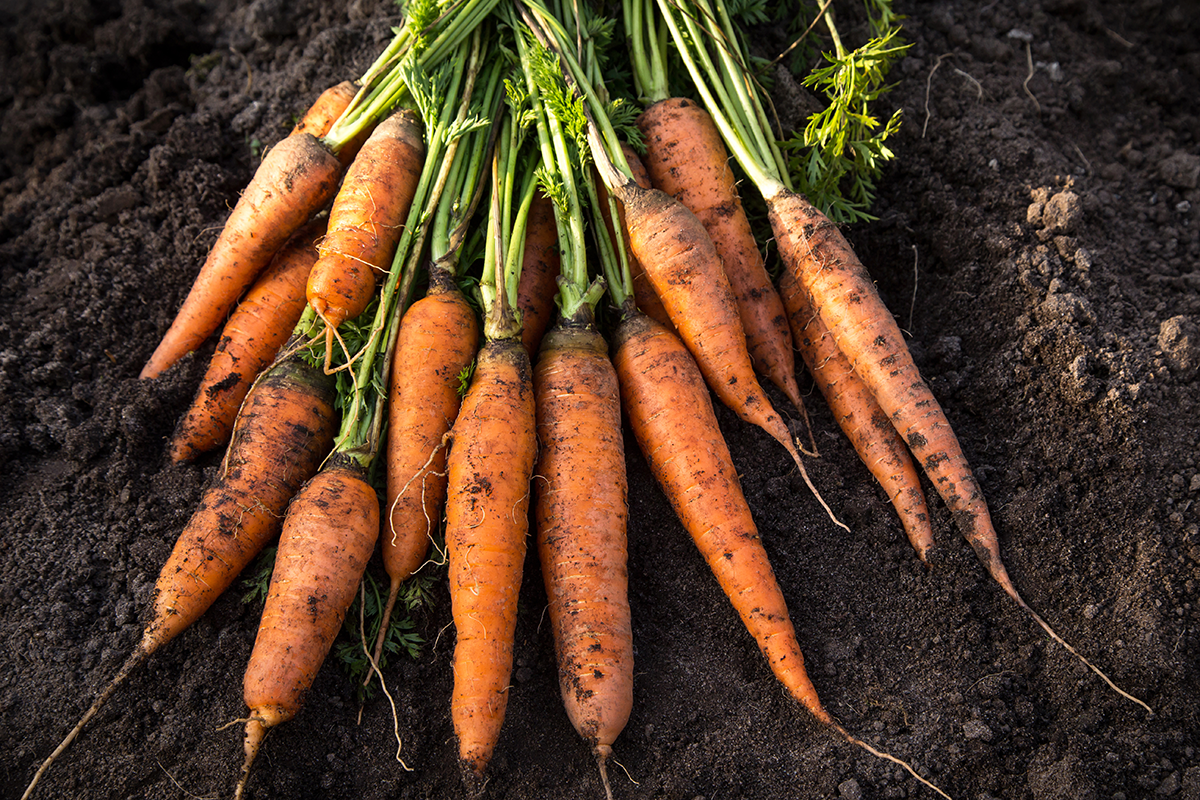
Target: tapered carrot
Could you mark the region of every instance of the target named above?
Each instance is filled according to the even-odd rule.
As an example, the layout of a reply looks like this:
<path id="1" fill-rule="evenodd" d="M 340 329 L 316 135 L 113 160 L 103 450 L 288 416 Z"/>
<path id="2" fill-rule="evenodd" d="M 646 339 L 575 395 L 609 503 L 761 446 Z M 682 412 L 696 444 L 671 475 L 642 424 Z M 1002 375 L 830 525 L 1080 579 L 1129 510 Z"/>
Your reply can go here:
<path id="1" fill-rule="evenodd" d="M 522 339 L 532 359 L 536 356 L 541 341 L 556 312 L 554 298 L 561 260 L 553 202 L 540 192 L 534 198 L 527 219 L 520 283 L 518 289 L 518 303 L 522 316 Z"/>
<path id="2" fill-rule="evenodd" d="M 317 257 L 315 243 L 325 230 L 325 217 L 318 217 L 302 228 L 279 250 L 266 270 L 250 289 L 223 329 L 208 368 L 190 407 L 178 424 L 169 446 L 170 457 L 177 463 L 188 461 L 225 443 L 228 439 L 240 406 L 255 378 L 273 358 L 302 314 L 306 302 L 305 286 L 309 272 Z"/>
<path id="3" fill-rule="evenodd" d="M 881 485 L 898 513 L 907 537 L 922 561 L 927 563 L 927 552 L 933 544 L 933 531 L 925 498 L 912 457 L 889 420 L 839 349 L 819 316 L 811 306 L 806 293 L 789 270 L 780 275 L 779 290 L 790 320 L 796 345 L 839 425 L 868 469 Z"/>
<path id="4" fill-rule="evenodd" d="M 285 139 L 270 149 L 231 214 L 172 324 L 140 374 L 140 378 L 153 378 L 197 347 L 220 326 L 240 297 L 287 239 L 334 196 L 341 173 L 339 160 L 311 134 L 303 133 Z"/>
<path id="5" fill-rule="evenodd" d="M 379 534 L 379 501 L 362 468 L 351 459 L 337 457 L 301 489 L 288 510 L 281 534 L 270 586 L 255 644 L 244 678 L 244 699 L 250 710 L 244 744 L 246 758 L 234 797 L 242 797 L 253 761 L 269 728 L 295 717 L 334 640 L 357 590 Z"/>
<path id="6" fill-rule="evenodd" d="M 1020 596 L 1001 559 L 999 543 L 984 496 L 942 408 L 918 372 L 897 323 L 880 298 L 872 280 L 836 225 L 799 195 L 781 186 L 766 196 L 770 218 L 784 264 L 804 290 L 838 346 L 912 452 L 954 517 L 955 523 L 995 581 L 1054 639 L 1088 666 L 1118 693 L 1150 710 L 1145 703 L 1120 689 L 1101 671 L 1063 640 Z"/>
<path id="7" fill-rule="evenodd" d="M 306 291 L 309 304 L 326 323 L 330 345 L 336 328 L 345 320 L 354 318 L 364 311 L 375 291 L 377 273 L 387 272 L 420 180 L 425 152 L 420 118 L 415 112 L 405 109 L 396 113 L 377 126 L 352 163 L 331 209 L 327 234 L 318 248 L 320 257 L 310 273 Z"/>
<path id="8" fill-rule="evenodd" d="M 358 90 L 353 81 L 342 81 L 324 91 L 296 124 L 289 135 L 308 133 L 318 138 L 323 137 L 351 103 Z"/>
<path id="9" fill-rule="evenodd" d="M 498 740 L 506 706 L 512 666 L 517 597 L 525 555 L 530 487 L 537 451 L 531 369 L 523 344 L 516 337 L 488 341 L 478 357 L 473 379 L 454 426 L 448 462 L 449 480 L 445 530 L 452 609 L 457 634 L 451 714 L 459 746 L 459 757 L 466 775 L 480 779 Z"/>
<path id="10" fill-rule="evenodd" d="M 592 748 L 610 797 L 606 766 L 614 742 L 627 723 L 633 704 L 633 653 L 626 559 L 627 492 L 618 382 L 603 338 L 588 324 L 560 323 L 545 337 L 534 374 L 539 453 L 536 510 L 537 540 L 557 658 L 561 694 L 571 723 Z"/>
<path id="11" fill-rule="evenodd" d="M 331 447 L 336 424 L 332 381 L 297 358 L 288 358 L 268 369 L 248 395 L 235 426 L 230 445 L 214 483 L 206 489 L 199 506 L 180 535 L 171 554 L 160 573 L 155 590 L 153 613 L 135 650 L 71 732 L 40 767 L 22 797 L 27 798 L 52 762 L 64 751 L 128 675 L 148 657 L 196 621 L 278 531 L 284 511 L 301 484 L 312 475 Z"/>
<path id="12" fill-rule="evenodd" d="M 728 155 L 717 129 L 703 107 L 686 98 L 668 98 L 650 106 L 638 117 L 638 126 L 645 138 L 647 149 L 644 161 L 654 186 L 679 200 L 700 219 L 719 254 L 734 295 L 754 369 L 778 385 L 807 423 L 807 417 L 796 381 L 792 338 L 783 304 L 767 272 L 737 190 Z"/>
<path id="13" fill-rule="evenodd" d="M 779 681 L 816 719 L 872 754 L 900 765 L 921 782 L 946 797 L 942 791 L 916 773 L 907 763 L 876 749 L 848 733 L 823 706 L 804 667 L 804 660 L 786 605 L 739 484 L 738 478 L 714 415 L 705 382 L 689 354 L 678 339 L 644 315 L 628 315 L 614 335 L 614 363 L 619 379 L 623 406 L 640 447 L 664 492 Z"/>

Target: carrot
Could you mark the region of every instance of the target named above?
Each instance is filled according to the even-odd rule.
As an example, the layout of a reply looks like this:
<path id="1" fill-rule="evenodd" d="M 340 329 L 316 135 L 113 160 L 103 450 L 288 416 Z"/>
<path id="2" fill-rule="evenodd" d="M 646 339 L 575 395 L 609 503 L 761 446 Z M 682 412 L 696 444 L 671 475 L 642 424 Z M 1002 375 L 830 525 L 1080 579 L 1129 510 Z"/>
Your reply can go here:
<path id="1" fill-rule="evenodd" d="M 518 303 L 522 316 L 522 339 L 532 359 L 537 353 L 543 336 L 555 314 L 554 297 L 560 262 L 558 235 L 554 214 L 553 202 L 540 192 L 535 196 L 528 215 L 518 296 Z"/>
<path id="2" fill-rule="evenodd" d="M 306 303 L 304 289 L 308 274 L 317 257 L 315 243 L 325 230 L 325 218 L 318 217 L 298 231 L 276 254 L 269 266 L 247 293 L 224 327 L 206 373 L 190 407 L 178 424 L 169 446 L 169 455 L 175 463 L 188 461 L 223 444 L 228 438 L 239 408 L 256 376 L 273 358 L 300 317 Z"/>
<path id="3" fill-rule="evenodd" d="M 221 324 L 243 293 L 289 237 L 333 197 L 342 170 L 337 158 L 309 133 L 287 137 L 269 151 L 233 210 L 175 319 L 140 374 L 140 378 L 153 378 L 200 345 Z"/>
<path id="4" fill-rule="evenodd" d="M 593 749 L 607 794 L 612 799 L 605 767 L 614 741 L 626 725 L 632 709 L 633 656 L 626 559 L 627 492 L 618 384 L 604 339 L 588 324 L 560 322 L 545 338 L 534 374 L 538 438 L 540 445 L 536 504 L 537 542 L 557 656 L 561 696 L 573 726 Z"/>
<path id="5" fill-rule="evenodd" d="M 356 317 L 364 311 L 376 289 L 375 271 L 386 272 L 400 236 L 421 176 L 425 152 L 420 117 L 414 112 L 405 108 L 377 126 L 352 163 L 331 209 L 327 235 L 318 247 L 319 257 L 310 274 L 306 290 L 309 304 L 327 324 L 327 353 L 336 329 L 343 321 Z"/>
<path id="6" fill-rule="evenodd" d="M 445 454 L 442 441 L 456 419 L 460 405 L 459 387 L 462 374 L 469 368 L 479 346 L 480 330 L 476 315 L 451 278 L 444 270 L 434 270 L 427 296 L 410 307 L 402 319 L 390 381 L 387 451 L 387 524 L 382 541 L 382 557 L 391 583 L 375 653 L 378 659 L 402 582 L 411 576 L 424 561 L 440 523 L 446 491 Z"/>
<path id="7" fill-rule="evenodd" d="M 452 611 L 457 632 L 451 714 L 465 776 L 480 780 L 495 747 L 504 716 L 512 666 L 518 590 L 525 556 L 530 484 L 537 452 L 531 370 L 527 353 L 518 337 L 489 340 L 478 356 L 474 376 L 453 429 L 448 464 L 449 492 L 446 513 L 446 538 Z"/>
<path id="8" fill-rule="evenodd" d="M 646 166 L 654 186 L 677 199 L 699 218 L 717 250 L 732 289 L 747 342 L 747 348 L 755 369 L 777 385 L 809 424 L 796 380 L 792 338 L 783 304 L 767 272 L 737 190 L 728 155 L 713 120 L 702 107 L 685 98 L 669 98 L 649 106 L 636 121 L 647 142 Z"/>
<path id="9" fill-rule="evenodd" d="M 160 573 L 155 590 L 153 614 L 137 647 L 71 732 L 40 767 L 22 797 L 27 798 L 52 762 L 64 751 L 129 674 L 150 656 L 197 620 L 278 531 L 285 508 L 302 483 L 312 475 L 332 445 L 335 421 L 332 381 L 293 356 L 269 367 L 248 395 L 234 428 L 231 443 L 214 483 L 208 487 Z"/>
<path id="10" fill-rule="evenodd" d="M 766 197 L 771 222 L 785 266 L 803 288 L 836 343 L 925 471 L 953 516 L 956 524 L 992 577 L 1012 599 L 1036 621 L 1049 636 L 1081 660 L 1118 693 L 1151 711 L 1148 705 L 1117 687 L 1108 677 L 1061 638 L 1020 596 L 1001 559 L 998 538 L 983 494 L 945 414 L 918 371 L 897 324 L 878 295 L 875 285 L 837 226 L 801 196 L 781 186 Z"/>
<path id="11" fill-rule="evenodd" d="M 823 706 L 804 666 L 804 660 L 786 605 L 742 491 L 726 445 L 719 429 L 703 378 L 689 354 L 677 338 L 646 316 L 634 314 L 625 317 L 614 335 L 614 364 L 619 378 L 622 403 L 638 444 L 669 501 L 766 659 L 777 679 L 819 722 L 830 727 L 852 743 L 907 769 L 918 780 L 946 797 L 942 791 L 916 773 L 908 764 L 863 742 L 846 731 Z"/>
<path id="12" fill-rule="evenodd" d="M 268 730 L 295 716 L 334 640 L 355 595 L 379 534 L 379 501 L 361 466 L 352 459 L 338 456 L 302 488 L 290 506 L 284 523 L 261 623 L 244 680 L 244 699 L 250 710 L 244 744 L 246 758 L 234 796 L 241 799 L 253 761 Z"/>
<path id="13" fill-rule="evenodd" d="M 927 505 L 912 458 L 890 421 L 834 342 L 832 336 L 810 304 L 807 295 L 789 270 L 780 276 L 779 290 L 790 320 L 796 345 L 839 425 L 868 469 L 883 487 L 899 516 L 908 538 L 922 562 L 927 562 L 927 554 L 934 541 Z"/>
<path id="14" fill-rule="evenodd" d="M 353 81 L 343 81 L 327 89 L 318 97 L 288 135 L 297 135 L 303 133 L 309 133 L 319 139 L 329 132 L 333 124 L 347 108 L 357 93 L 357 88 Z"/>

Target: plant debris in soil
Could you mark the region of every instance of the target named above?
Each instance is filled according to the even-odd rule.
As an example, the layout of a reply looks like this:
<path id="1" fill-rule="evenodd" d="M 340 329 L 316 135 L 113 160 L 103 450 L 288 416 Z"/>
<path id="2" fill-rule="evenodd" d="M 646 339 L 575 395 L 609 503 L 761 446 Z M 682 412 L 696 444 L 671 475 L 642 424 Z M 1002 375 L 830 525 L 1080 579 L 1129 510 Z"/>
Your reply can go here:
<path id="1" fill-rule="evenodd" d="M 821 453 L 807 468 L 851 533 L 833 527 L 778 448 L 723 408 L 717 410 L 825 706 L 851 731 L 907 760 L 956 798 L 1200 798 L 1200 408 L 1200 18 L 1189 3 L 1165 0 L 898 3 L 910 49 L 889 99 L 905 113 L 871 221 L 846 231 L 907 334 L 918 365 L 951 418 L 993 510 L 1006 562 L 1023 596 L 1074 646 L 1155 711 L 1153 718 L 1114 693 L 1035 626 L 989 579 L 937 500 L 931 500 L 938 546 L 932 570 L 917 562 L 889 505 L 815 393 L 809 405 Z M 165 442 L 195 388 L 212 345 L 151 382 L 136 375 L 167 326 L 262 148 L 279 139 L 322 88 L 363 72 L 400 18 L 386 0 L 14 0 L 0 10 L 0 459 L 7 486 L 0 498 L 0 793 L 14 798 L 138 641 L 157 573 L 220 457 L 181 467 L 166 458 Z M 898 798 L 930 795 L 902 770 L 838 740 L 784 694 L 630 445 L 630 571 L 636 654 L 635 707 L 610 769 L 617 798 Z M 120 690 L 38 787 L 40 797 L 109 798 L 219 797 L 231 794 L 241 760 L 241 684 L 260 608 L 231 592 Z M 416 629 L 429 643 L 420 659 L 396 658 L 388 670 L 408 772 L 396 760 L 390 706 L 378 695 L 359 712 L 353 682 L 327 662 L 298 717 L 269 736 L 247 790 L 251 798 L 464 798 L 449 716 L 451 642 L 447 593 L 439 584 Z M 484 794 L 495 799 L 602 797 L 596 766 L 561 709 L 540 575 L 533 560 L 526 571 L 508 716 Z M 803 119 L 803 93 L 783 74 L 775 89 L 785 123 Z M 786 47 L 782 32 L 766 31 L 761 46 Z"/>

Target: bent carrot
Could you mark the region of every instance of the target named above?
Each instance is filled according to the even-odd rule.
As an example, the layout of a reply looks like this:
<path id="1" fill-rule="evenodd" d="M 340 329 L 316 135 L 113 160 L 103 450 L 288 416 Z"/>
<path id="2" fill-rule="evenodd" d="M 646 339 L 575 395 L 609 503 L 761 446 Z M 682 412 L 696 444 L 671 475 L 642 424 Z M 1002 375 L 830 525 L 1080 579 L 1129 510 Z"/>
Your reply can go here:
<path id="1" fill-rule="evenodd" d="M 406 109 L 393 115 L 376 127 L 349 168 L 330 212 L 327 235 L 318 247 L 319 257 L 310 274 L 306 290 L 309 304 L 326 323 L 330 343 L 337 327 L 345 320 L 354 318 L 364 311 L 374 293 L 376 284 L 375 272 L 386 272 L 413 200 L 421 174 L 425 150 L 420 119 L 416 112 Z"/>
<path id="2" fill-rule="evenodd" d="M 927 563 L 927 553 L 934 543 L 932 527 L 925 498 L 912 457 L 889 420 L 841 352 L 818 314 L 812 309 L 806 293 L 789 270 L 784 270 L 778 286 L 793 330 L 795 344 L 839 425 L 864 463 L 883 488 L 897 512 L 907 536 L 921 561 Z"/>
<path id="3" fill-rule="evenodd" d="M 522 317 L 522 339 L 532 360 L 536 355 L 543 336 L 555 315 L 554 295 L 561 262 L 553 202 L 539 191 L 534 197 L 527 219 L 520 280 L 518 288 L 518 304 Z"/>
<path id="4" fill-rule="evenodd" d="M 739 196 L 729 158 L 717 128 L 703 107 L 685 98 L 668 98 L 651 105 L 636 121 L 645 138 L 647 149 L 645 163 L 654 186 L 677 199 L 699 218 L 717 250 L 731 286 L 747 342 L 747 348 L 755 369 L 778 386 L 809 425 L 796 380 L 792 337 L 784 307 L 764 263 Z"/>
<path id="5" fill-rule="evenodd" d="M 785 265 L 807 293 L 838 346 L 905 441 L 949 509 L 956 524 L 994 580 L 1051 637 L 1090 668 L 1118 693 L 1151 711 L 1145 703 L 1120 689 L 1100 670 L 1062 639 L 1020 596 L 1001 559 L 998 538 L 983 494 L 942 408 L 921 377 L 894 318 L 883 303 L 863 265 L 834 223 L 799 195 L 781 186 L 766 195 L 771 224 Z"/>
<path id="6" fill-rule="evenodd" d="M 379 502 L 374 489 L 367 483 L 365 472 L 354 460 L 338 456 L 302 488 L 289 508 L 284 524 L 262 619 L 244 679 L 244 699 L 250 710 L 244 741 L 245 759 L 235 796 L 241 799 L 251 767 L 268 729 L 294 717 L 335 639 L 357 590 L 379 534 Z"/>
<path id="7" fill-rule="evenodd" d="M 742 491 L 727 447 L 719 429 L 703 377 L 680 341 L 646 316 L 635 314 L 625 317 L 614 336 L 614 364 L 619 377 L 622 402 L 639 446 L 669 501 L 781 684 L 820 722 L 836 730 L 843 738 L 877 756 L 902 766 L 919 781 L 946 797 L 945 793 L 919 775 L 907 763 L 873 747 L 850 734 L 824 708 L 804 666 L 804 659 L 784 600 Z"/>
<path id="8" fill-rule="evenodd" d="M 519 338 L 489 340 L 478 356 L 474 376 L 453 429 L 448 464 L 449 492 L 446 511 L 446 538 L 452 611 L 457 633 L 451 713 L 464 775 L 480 780 L 498 740 L 506 706 L 512 665 L 517 599 L 525 556 L 530 484 L 537 452 L 534 405 L 529 358 Z"/>
<path id="9" fill-rule="evenodd" d="M 240 406 L 255 378 L 273 358 L 302 314 L 306 301 L 305 286 L 309 272 L 317 257 L 315 242 L 325 231 L 325 218 L 319 217 L 300 229 L 276 254 L 269 266 L 247 293 L 224 327 L 211 360 L 191 405 L 178 424 L 169 446 L 169 455 L 175 463 L 188 461 L 223 444 L 228 439 Z"/>
<path id="10" fill-rule="evenodd" d="M 267 370 L 248 395 L 236 423 L 229 448 L 214 483 L 205 490 L 199 506 L 180 535 L 157 580 L 152 615 L 141 640 L 122 667 L 69 734 L 39 768 L 22 797 L 27 799 L 46 770 L 77 736 L 131 672 L 199 618 L 276 533 L 287 505 L 302 483 L 312 475 L 332 445 L 335 423 L 333 381 L 296 358 L 287 358 Z"/>
<path id="11" fill-rule="evenodd" d="M 140 374 L 139 378 L 153 378 L 195 349 L 220 326 L 240 297 L 286 240 L 335 194 L 342 164 L 312 134 L 302 133 L 285 139 L 269 150 L 235 207 L 173 322 Z"/>
<path id="12" fill-rule="evenodd" d="M 435 266 L 427 295 L 409 308 L 402 319 L 391 372 L 388 411 L 386 525 L 382 541 L 382 558 L 391 582 L 376 649 L 377 660 L 402 583 L 411 576 L 424 561 L 440 523 L 446 493 L 445 452 L 443 440 L 457 417 L 461 401 L 459 390 L 462 374 L 469 368 L 479 346 L 480 328 L 477 317 L 449 274 Z"/>
<path id="13" fill-rule="evenodd" d="M 593 749 L 607 793 L 611 797 L 606 770 L 613 743 L 627 723 L 633 704 L 633 650 L 628 588 L 626 528 L 628 513 L 619 388 L 604 339 L 588 324 L 560 323 L 545 337 L 534 373 L 539 454 L 536 511 L 537 543 L 557 657 L 560 690 L 571 724 Z"/>

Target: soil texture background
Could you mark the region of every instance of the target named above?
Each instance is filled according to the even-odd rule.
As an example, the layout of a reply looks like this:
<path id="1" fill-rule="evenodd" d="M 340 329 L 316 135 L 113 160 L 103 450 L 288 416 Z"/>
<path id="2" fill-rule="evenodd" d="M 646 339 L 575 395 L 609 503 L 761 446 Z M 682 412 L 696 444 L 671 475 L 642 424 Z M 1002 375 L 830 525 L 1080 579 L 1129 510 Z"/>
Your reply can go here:
<path id="1" fill-rule="evenodd" d="M 817 393 L 808 402 L 821 453 L 807 468 L 852 533 L 833 527 L 776 445 L 723 409 L 717 410 L 824 704 L 851 731 L 907 760 L 955 798 L 1026 800 L 1200 799 L 1200 188 L 1200 17 L 1194 4 L 1164 0 L 897 1 L 913 49 L 894 74 L 905 120 L 874 211 L 880 219 L 845 230 L 907 334 L 918 365 L 947 411 L 991 505 L 1008 569 L 1027 600 L 1081 652 L 1154 709 L 1154 717 L 1117 695 L 1046 635 L 989 579 L 927 483 L 939 545 L 933 570 L 918 563 L 885 496 L 861 464 Z M 156 576 L 220 457 L 172 466 L 164 444 L 195 389 L 213 344 L 152 382 L 137 379 L 256 162 L 255 145 L 275 143 L 323 87 L 362 74 L 400 17 L 386 0 L 8 0 L 0 5 L 0 649 L 0 796 L 14 798 L 138 641 Z M 933 797 L 902 770 L 837 740 L 784 694 L 666 504 L 629 435 L 630 563 L 637 668 L 634 714 L 616 746 L 614 796 L 690 800 Z M 40 798 L 211 798 L 231 796 L 242 756 L 240 687 L 258 617 L 239 586 L 130 679 L 42 782 Z M 360 711 L 348 678 L 327 662 L 298 717 L 269 735 L 248 788 L 250 798 L 464 798 L 449 715 L 453 631 L 444 587 L 416 625 L 429 644 L 420 660 L 395 660 L 388 670 L 409 772 L 396 761 L 390 706 L 378 696 Z M 539 570 L 527 562 L 507 719 L 484 794 L 491 798 L 603 798 L 595 766 L 561 708 Z"/>

